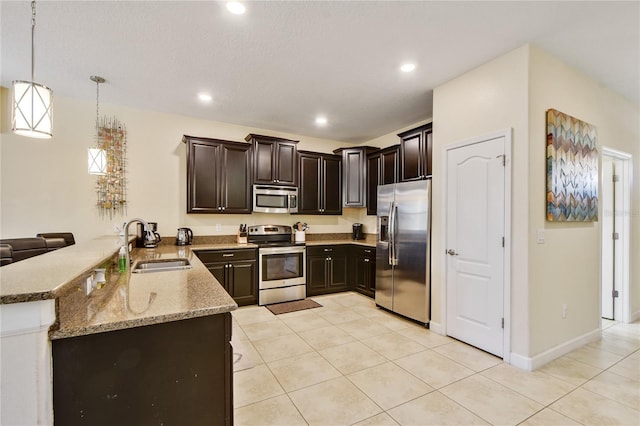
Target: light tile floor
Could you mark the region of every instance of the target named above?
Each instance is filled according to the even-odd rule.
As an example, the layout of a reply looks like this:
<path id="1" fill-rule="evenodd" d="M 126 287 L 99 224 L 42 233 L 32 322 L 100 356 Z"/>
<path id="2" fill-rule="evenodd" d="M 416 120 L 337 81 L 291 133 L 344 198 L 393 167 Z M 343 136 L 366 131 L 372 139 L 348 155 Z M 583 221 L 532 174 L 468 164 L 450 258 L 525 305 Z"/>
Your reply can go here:
<path id="1" fill-rule="evenodd" d="M 275 316 L 264 307 L 250 306 L 233 312 L 234 384 L 235 425 L 471 425 L 475 424 L 512 425 L 640 425 L 640 323 L 622 324 L 603 320 L 602 339 L 570 353 L 533 372 L 526 372 L 503 363 L 500 359 L 450 338 L 436 334 L 414 323 L 375 307 L 374 300 L 356 293 L 350 292 L 312 298 L 324 307 Z"/>

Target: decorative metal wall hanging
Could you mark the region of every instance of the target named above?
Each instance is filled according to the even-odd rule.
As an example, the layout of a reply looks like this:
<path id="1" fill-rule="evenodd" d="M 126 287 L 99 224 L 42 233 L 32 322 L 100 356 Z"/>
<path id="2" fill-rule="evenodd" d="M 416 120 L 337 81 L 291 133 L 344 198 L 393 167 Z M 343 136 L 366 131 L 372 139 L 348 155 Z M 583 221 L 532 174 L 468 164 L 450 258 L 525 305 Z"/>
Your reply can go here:
<path id="1" fill-rule="evenodd" d="M 97 204 L 101 217 L 112 219 L 117 215 L 126 216 L 127 198 L 126 185 L 127 181 L 126 176 L 127 156 L 126 158 L 127 144 L 127 133 L 124 124 L 120 123 L 115 117 L 111 118 L 103 117 L 97 128 L 97 147 L 105 152 L 106 158 L 106 173 L 102 175 L 97 176 L 96 190 L 97 194 Z"/>
<path id="2" fill-rule="evenodd" d="M 547 221 L 580 221 L 584 222 L 597 221 L 598 217 L 598 163 L 597 136 L 595 126 L 553 109 L 548 109 L 547 117 Z"/>

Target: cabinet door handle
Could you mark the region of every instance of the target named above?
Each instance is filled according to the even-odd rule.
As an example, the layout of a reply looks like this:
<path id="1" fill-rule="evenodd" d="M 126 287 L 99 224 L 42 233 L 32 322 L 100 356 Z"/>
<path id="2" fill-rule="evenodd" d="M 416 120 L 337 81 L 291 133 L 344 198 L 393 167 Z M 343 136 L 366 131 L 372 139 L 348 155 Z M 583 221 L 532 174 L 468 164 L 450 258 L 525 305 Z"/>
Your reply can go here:
<path id="1" fill-rule="evenodd" d="M 227 253 L 223 254 L 223 257 L 232 257 L 235 255 L 232 253 Z"/>
<path id="2" fill-rule="evenodd" d="M 365 253 L 370 253 L 373 251 L 371 250 L 364 250 Z"/>
<path id="3" fill-rule="evenodd" d="M 326 252 L 330 252 L 333 250 L 329 248 L 325 248 L 324 251 Z"/>
<path id="4" fill-rule="evenodd" d="M 367 259 L 364 259 L 364 262 L 368 262 L 371 260 Z"/>

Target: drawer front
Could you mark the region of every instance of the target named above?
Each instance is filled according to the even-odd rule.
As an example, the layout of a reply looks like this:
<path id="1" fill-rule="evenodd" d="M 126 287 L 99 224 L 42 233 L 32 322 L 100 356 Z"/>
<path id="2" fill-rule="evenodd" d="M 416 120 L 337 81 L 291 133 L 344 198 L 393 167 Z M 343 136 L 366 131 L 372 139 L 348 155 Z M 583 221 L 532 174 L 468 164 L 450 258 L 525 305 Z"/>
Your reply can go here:
<path id="1" fill-rule="evenodd" d="M 228 262 L 244 260 L 257 260 L 257 249 L 241 249 L 239 250 L 214 250 L 196 251 L 196 254 L 200 260 L 204 263 Z"/>
<path id="2" fill-rule="evenodd" d="M 358 246 L 357 249 L 357 254 L 358 256 L 369 257 L 373 257 L 375 258 L 376 253 L 376 249 L 372 247 L 368 247 Z"/>
<path id="3" fill-rule="evenodd" d="M 343 245 L 325 245 L 321 246 L 307 246 L 307 256 L 320 256 L 327 255 L 325 256 L 335 255 L 333 256 L 341 255 L 345 255 L 347 250 L 347 246 Z"/>

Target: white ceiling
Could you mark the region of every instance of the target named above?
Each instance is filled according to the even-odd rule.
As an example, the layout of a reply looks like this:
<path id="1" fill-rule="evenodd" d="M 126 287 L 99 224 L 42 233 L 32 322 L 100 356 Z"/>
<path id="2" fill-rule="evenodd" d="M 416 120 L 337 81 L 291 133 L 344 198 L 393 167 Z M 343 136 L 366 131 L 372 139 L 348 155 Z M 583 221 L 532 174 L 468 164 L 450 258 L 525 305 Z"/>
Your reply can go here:
<path id="1" fill-rule="evenodd" d="M 115 104 L 348 142 L 362 142 L 431 117 L 433 88 L 477 66 L 527 43 L 536 45 L 638 104 L 640 100 L 640 1 L 433 2 L 429 1 L 256 1 L 248 2 L 245 16 L 230 15 L 220 1 L 38 1 L 37 7 L 35 80 L 52 88 L 55 96 L 95 101 L 95 85 L 88 76 L 99 75 L 108 80 L 100 89 L 101 103 Z M 1 85 L 10 88 L 12 79 L 30 80 L 30 4 L 26 1 L 0 1 L 1 25 Z M 405 60 L 417 63 L 415 72 L 406 75 L 397 70 Z M 197 92 L 209 92 L 214 100 L 206 106 L 196 99 Z M 313 124 L 317 114 L 324 114 L 330 122 L 322 129 Z"/>

